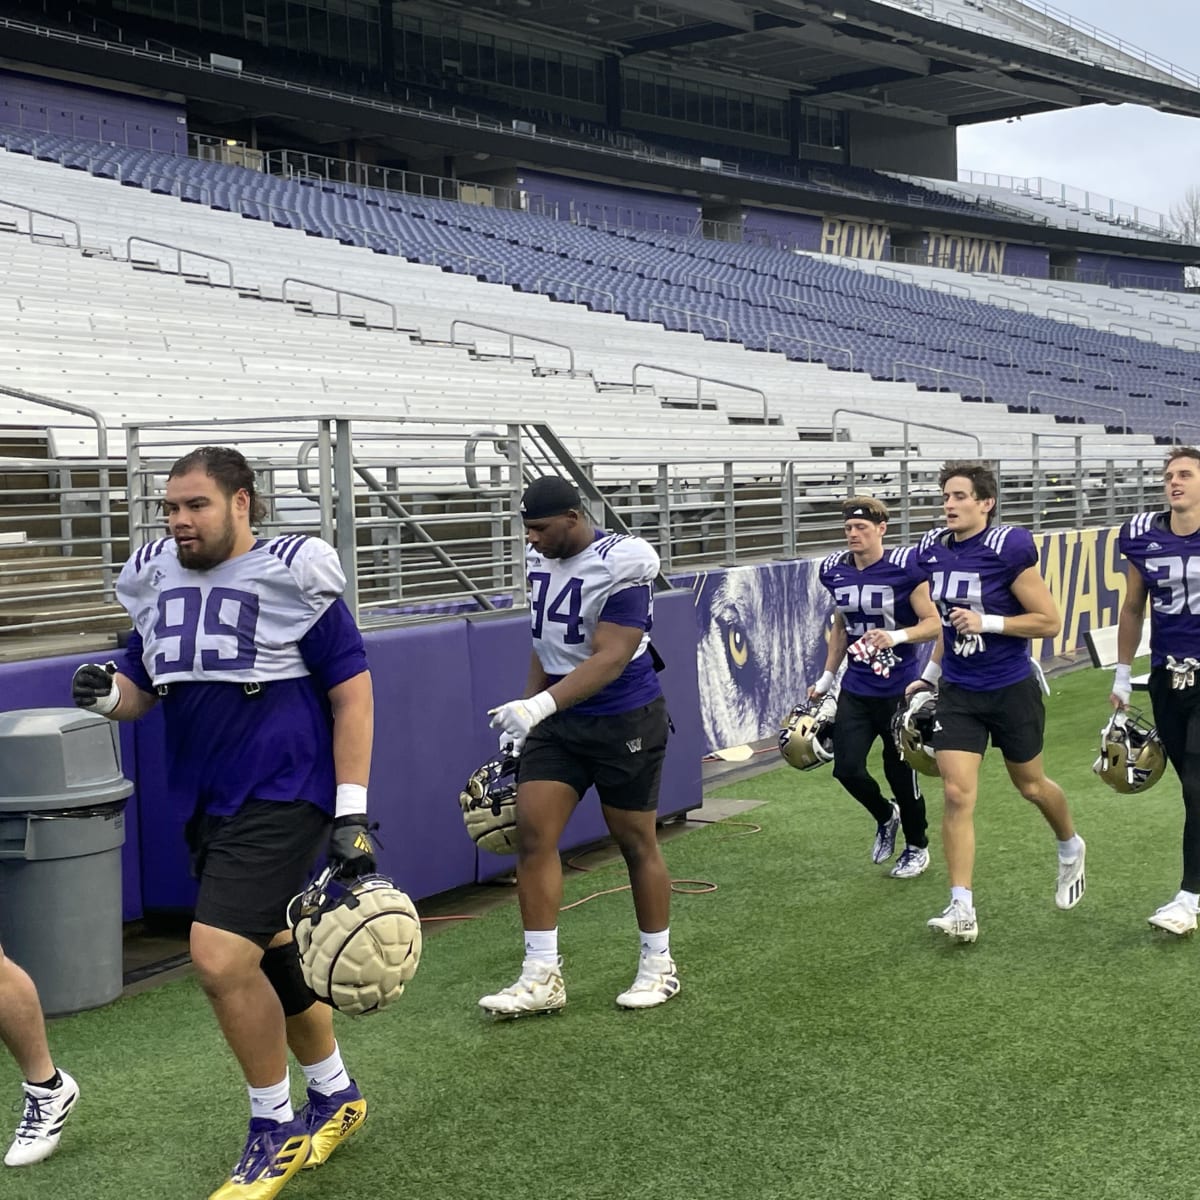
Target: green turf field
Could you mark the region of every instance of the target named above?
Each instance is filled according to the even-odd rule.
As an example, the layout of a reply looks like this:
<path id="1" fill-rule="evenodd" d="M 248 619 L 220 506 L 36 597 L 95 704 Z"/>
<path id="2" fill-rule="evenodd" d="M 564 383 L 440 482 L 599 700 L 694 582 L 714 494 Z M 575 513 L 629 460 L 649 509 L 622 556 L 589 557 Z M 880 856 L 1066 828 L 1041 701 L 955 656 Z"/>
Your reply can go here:
<path id="1" fill-rule="evenodd" d="M 799 1200 L 1195 1200 L 1200 1174 L 1193 1152 L 1194 1000 L 1200 945 L 1151 934 L 1144 918 L 1178 887 L 1181 804 L 1173 775 L 1143 798 L 1118 799 L 1088 771 L 1106 706 L 1108 674 L 1084 670 L 1054 682 L 1047 758 L 1089 843 L 1089 892 L 1072 913 L 1054 908 L 1055 847 L 1047 826 L 1006 784 L 998 761 L 986 763 L 978 822 L 978 944 L 956 947 L 923 925 L 946 902 L 936 783 L 931 797 L 933 868 L 918 881 L 893 881 L 867 861 L 873 825 L 828 775 L 781 769 L 726 790 L 729 795 L 768 801 L 751 815 L 763 832 L 744 837 L 718 825 L 671 840 L 666 852 L 673 875 L 716 881 L 718 892 L 677 901 L 671 927 L 684 985 L 680 998 L 660 1010 L 628 1014 L 612 1004 L 635 967 L 634 927 L 627 895 L 605 896 L 563 916 L 562 937 L 569 1002 L 564 1014 L 495 1025 L 475 1008 L 478 995 L 512 981 L 520 955 L 516 904 L 433 936 L 410 992 L 387 1014 L 339 1025 L 344 1052 L 372 1107 L 364 1132 L 318 1171 L 287 1184 L 283 1197 L 367 1200 L 619 1200 L 795 1198 Z M 239 1077 L 195 984 L 186 980 L 51 1027 L 57 1058 L 79 1078 L 84 1093 L 57 1155 L 41 1167 L 0 1173 L 0 1198 L 118 1200 L 203 1198 L 222 1180 L 240 1148 L 247 1108 Z M 570 880 L 568 900 L 622 880 L 616 866 Z"/>

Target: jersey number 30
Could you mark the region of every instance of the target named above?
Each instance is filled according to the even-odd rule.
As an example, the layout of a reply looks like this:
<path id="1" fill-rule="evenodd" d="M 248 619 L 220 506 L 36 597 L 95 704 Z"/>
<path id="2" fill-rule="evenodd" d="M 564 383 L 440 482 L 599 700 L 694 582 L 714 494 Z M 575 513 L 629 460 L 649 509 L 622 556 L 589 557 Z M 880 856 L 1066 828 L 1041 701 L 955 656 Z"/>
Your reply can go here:
<path id="1" fill-rule="evenodd" d="M 196 650 L 200 644 L 199 670 L 238 670 L 252 667 L 256 659 L 255 635 L 259 614 L 259 599 L 256 594 L 225 587 L 211 587 L 206 594 L 196 587 L 179 587 L 161 591 L 158 600 L 158 618 L 153 632 L 157 642 L 178 638 L 177 654 L 173 657 L 161 652 L 155 655 L 155 674 L 197 671 Z M 232 638 L 235 653 L 223 655 L 222 648 L 229 649 Z"/>

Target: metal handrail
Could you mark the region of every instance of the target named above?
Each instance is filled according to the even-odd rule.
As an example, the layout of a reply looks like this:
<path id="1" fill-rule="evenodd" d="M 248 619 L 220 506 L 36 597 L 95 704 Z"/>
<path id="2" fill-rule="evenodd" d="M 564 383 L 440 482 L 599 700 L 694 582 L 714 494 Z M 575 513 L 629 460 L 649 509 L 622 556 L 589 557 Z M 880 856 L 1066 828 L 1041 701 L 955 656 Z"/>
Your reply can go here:
<path id="1" fill-rule="evenodd" d="M 984 358 L 991 362 L 990 355 L 994 352 L 1002 353 L 1006 351 L 1009 357 L 1007 365 L 1011 367 L 1015 366 L 1015 355 L 1011 346 L 999 346 L 970 339 L 954 338 L 954 347 L 976 347 L 985 351 Z M 950 347 L 930 346 L 930 349 L 947 350 L 953 349 Z"/>
<path id="2" fill-rule="evenodd" d="M 350 297 L 381 305 L 390 311 L 392 320 L 391 328 L 393 332 L 399 332 L 397 305 L 387 300 L 308 280 L 288 276 L 281 283 L 281 302 L 288 303 L 288 284 L 295 284 L 334 294 L 336 304 L 336 317 L 355 315 L 343 313 L 342 297 Z M 420 330 L 416 330 L 417 334 L 420 335 Z"/>
<path id="3" fill-rule="evenodd" d="M 102 497 L 99 518 L 100 528 L 102 571 L 105 598 L 111 597 L 113 584 L 112 531 L 111 510 L 111 488 L 108 462 L 108 429 L 104 417 L 98 410 L 87 405 L 50 398 L 42 395 L 0 384 L 0 393 L 26 402 L 87 417 L 95 423 L 97 440 L 97 485 Z"/>
<path id="4" fill-rule="evenodd" d="M 1150 309 L 1148 314 L 1151 319 L 1156 319 L 1161 318 L 1160 324 L 1173 325 L 1188 328 L 1189 324 L 1187 320 L 1177 314 L 1171 314 Z"/>
<path id="5" fill-rule="evenodd" d="M 1064 323 L 1080 327 L 1093 328 L 1091 320 L 1084 314 L 1072 313 L 1066 310 L 1051 307 L 1046 310 L 1045 316 L 1052 319 L 1056 316 L 1064 318 Z"/>
<path id="6" fill-rule="evenodd" d="M 755 387 L 683 370 L 639 361 L 632 367 L 631 386 L 636 392 L 639 370 L 651 370 L 693 379 L 696 383 L 696 400 L 698 409 L 701 401 L 702 383 L 708 382 L 735 389 L 750 392 L 759 396 L 762 400 L 763 422 L 767 422 L 769 417 L 767 396 L 763 390 Z"/>
<path id="7" fill-rule="evenodd" d="M 1093 401 L 1082 400 L 1072 397 L 1067 397 L 1038 390 L 1031 390 L 1027 395 L 1026 411 L 1032 413 L 1032 397 L 1037 396 L 1071 404 L 1077 404 L 1085 407 L 1118 413 L 1122 419 L 1121 430 L 1125 432 L 1129 427 L 1126 410 L 1118 406 L 1105 404 Z"/>
<path id="8" fill-rule="evenodd" d="M 1179 429 L 1183 427 L 1190 427 L 1200 431 L 1200 423 L 1183 420 L 1172 422 L 1172 441 L 1177 445 L 1181 444 L 1181 440 L 1178 435 Z"/>
<path id="9" fill-rule="evenodd" d="M 473 263 L 481 263 L 485 265 L 498 268 L 500 273 L 500 283 L 507 284 L 507 274 L 505 265 L 501 262 L 480 256 L 454 250 L 440 246 L 430 247 L 430 254 L 443 254 L 463 259 L 468 266 Z"/>
<path id="10" fill-rule="evenodd" d="M 610 305 L 610 312 L 616 313 L 615 294 L 611 291 L 561 278 L 541 276 L 535 281 L 535 291 L 543 293 L 543 283 L 569 286 L 573 292 L 573 303 L 578 303 L 578 296 L 580 291 L 589 292 L 601 296 L 607 297 Z"/>
<path id="11" fill-rule="evenodd" d="M 134 236 L 127 239 L 125 252 L 126 260 L 133 263 L 132 248 L 135 243 L 150 245 L 173 251 L 176 255 L 175 274 L 182 274 L 182 262 L 184 254 L 222 264 L 229 272 L 228 287 L 234 288 L 234 273 L 232 264 L 227 260 L 214 255 L 139 236 Z M 156 269 L 162 270 L 162 266 L 156 263 Z"/>
<path id="12" fill-rule="evenodd" d="M 1115 374 L 1109 369 L 1087 366 L 1075 361 L 1065 360 L 1047 359 L 1045 366 L 1065 366 L 1076 370 L 1076 382 L 1082 382 L 1082 372 L 1089 372 L 1106 376 L 1109 380 L 1110 390 L 1116 390 Z"/>
<path id="13" fill-rule="evenodd" d="M 653 321 L 653 314 L 656 310 L 663 311 L 672 311 L 686 315 L 688 319 L 687 333 L 692 333 L 691 319 L 704 320 L 723 326 L 725 330 L 725 342 L 731 342 L 731 325 L 727 320 L 672 305 L 660 303 L 654 303 L 649 306 L 647 317 L 647 321 Z"/>
<path id="14" fill-rule="evenodd" d="M 815 346 L 845 354 L 848 358 L 850 371 L 855 371 L 853 352 L 848 348 L 826 343 L 812 339 L 805 338 L 799 335 L 788 334 L 781 331 L 768 331 L 766 337 L 766 349 L 769 353 L 772 349 L 772 338 L 781 339 L 805 344 L 810 348 Z M 811 363 L 813 358 L 810 350 L 806 361 Z"/>
<path id="15" fill-rule="evenodd" d="M 1159 387 L 1167 387 L 1180 393 L 1181 397 L 1186 396 L 1193 396 L 1200 397 L 1200 390 L 1185 388 L 1176 384 L 1159 382 L 1154 386 Z M 1181 399 L 1180 404 L 1189 405 L 1189 401 Z"/>
<path id="16" fill-rule="evenodd" d="M 901 366 L 913 368 L 917 370 L 932 373 L 938 376 L 946 375 L 958 378 L 967 379 L 980 384 L 981 392 L 980 400 L 987 401 L 986 383 L 983 377 L 972 375 L 943 368 L 931 367 L 905 360 L 894 360 L 892 380 L 896 381 L 902 378 L 896 374 L 896 368 Z"/>
<path id="17" fill-rule="evenodd" d="M 540 337 L 511 331 L 503 328 L 464 319 L 456 319 L 451 322 L 450 331 L 450 346 L 468 343 L 458 343 L 455 336 L 456 327 L 466 326 L 476 329 L 499 333 L 508 337 L 509 362 L 515 361 L 514 340 L 518 339 L 531 341 L 565 350 L 568 356 L 570 374 L 575 375 L 575 355 L 572 347 L 567 344 Z"/>
<path id="18" fill-rule="evenodd" d="M 1118 333 L 1124 331 L 1129 335 L 1133 336 L 1136 340 L 1149 341 L 1153 341 L 1153 337 L 1148 331 L 1122 323 L 1110 323 L 1108 326 L 1108 331 Z"/>
<path id="19" fill-rule="evenodd" d="M 997 294 L 988 294 L 985 298 L 986 302 L 992 304 L 1019 312 L 1029 313 L 1031 309 L 1028 303 L 1013 297 L 1008 297 Z"/>
<path id="20" fill-rule="evenodd" d="M 74 230 L 76 239 L 75 249 L 82 248 L 80 225 L 76 220 L 53 213 L 8 200 L 0 199 L 0 207 L 15 209 L 29 214 L 29 227 L 28 231 L 16 230 L 23 236 L 28 236 L 32 242 L 38 236 L 44 237 L 53 236 L 48 234 L 35 234 L 33 216 L 37 215 L 50 218 L 71 226 Z"/>
<path id="21" fill-rule="evenodd" d="M 1172 340 L 1172 347 L 1180 349 L 1200 350 L 1200 341 L 1193 339 L 1176 336 Z M 1187 347 L 1180 344 L 1187 343 Z"/>

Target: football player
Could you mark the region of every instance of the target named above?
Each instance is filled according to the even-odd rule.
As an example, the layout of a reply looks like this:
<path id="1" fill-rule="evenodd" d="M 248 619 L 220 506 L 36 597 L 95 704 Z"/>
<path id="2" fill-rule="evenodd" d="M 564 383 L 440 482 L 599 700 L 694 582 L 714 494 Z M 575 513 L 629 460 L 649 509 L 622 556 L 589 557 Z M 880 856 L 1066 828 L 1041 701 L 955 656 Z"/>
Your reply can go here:
<path id="1" fill-rule="evenodd" d="M 125 563 L 116 589 L 135 626 L 120 666 L 83 665 L 73 679 L 74 702 L 116 720 L 137 720 L 161 702 L 165 724 L 168 802 L 192 814 L 186 834 L 199 887 L 190 939 L 191 961 L 248 1086 L 251 1116 L 244 1154 L 211 1200 L 269 1200 L 296 1171 L 320 1164 L 365 1119 L 366 1103 L 344 1067 L 332 1029 L 331 1011 L 306 986 L 285 915 L 290 898 L 302 890 L 322 849 L 347 877 L 374 870 L 374 856 L 365 813 L 373 723 L 372 689 L 362 638 L 342 598 L 346 579 L 329 544 L 296 533 L 263 540 L 252 531 L 260 509 L 253 472 L 240 452 L 226 447 L 202 447 L 179 459 L 169 471 L 163 504 L 169 536 L 143 546 Z M 292 1108 L 287 1054 L 289 1046 L 301 1065 L 307 1083 L 307 1103 L 297 1115 Z"/>
<path id="2" fill-rule="evenodd" d="M 909 691 L 941 681 L 932 738 L 944 790 L 943 841 L 951 885 L 950 904 L 927 924 L 957 941 L 974 942 L 979 934 L 972 889 L 975 843 L 973 818 L 981 762 L 989 740 L 1001 751 L 1009 777 L 1021 795 L 1037 807 L 1054 832 L 1059 846 L 1055 903 L 1064 910 L 1076 906 L 1085 889 L 1085 842 L 1076 834 L 1063 790 L 1046 775 L 1042 759 L 1045 713 L 1041 689 L 1042 677 L 1031 656 L 1030 639 L 1055 635 L 1062 620 L 1038 568 L 1039 556 L 1029 531 L 1016 526 L 993 525 L 998 494 L 995 474 L 979 463 L 950 463 L 940 472 L 946 526 L 927 533 L 918 547 L 918 562 L 930 581 L 932 597 L 942 615 L 943 635 L 921 680 L 909 685 Z"/>
<path id="3" fill-rule="evenodd" d="M 0 1039 L 9 1050 L 23 1075 L 24 1106 L 22 1116 L 4 1161 L 8 1167 L 30 1166 L 49 1157 L 57 1148 L 63 1127 L 79 1096 L 79 1087 L 73 1078 L 55 1066 L 49 1051 L 44 1018 L 35 984 L 28 974 L 0 949 Z"/>
<path id="4" fill-rule="evenodd" d="M 640 960 L 632 985 L 616 998 L 622 1008 L 658 1006 L 676 996 L 681 985 L 669 946 L 669 876 L 657 841 L 655 812 L 670 723 L 649 644 L 658 556 L 644 539 L 598 531 L 584 513 L 578 492 L 563 478 L 545 475 L 529 485 L 522 498 L 533 649 L 524 697 L 491 709 L 492 725 L 519 758 L 517 794 L 518 893 L 524 929 L 524 963 L 517 982 L 478 1001 L 485 1010 L 504 1016 L 550 1011 L 566 1004 L 557 929 L 563 879 L 557 843 L 575 806 L 593 784 L 597 789 L 605 821 L 626 862 L 640 934 Z"/>
<path id="5" fill-rule="evenodd" d="M 1165 510 L 1137 515 L 1122 526 L 1118 545 L 1128 564 L 1125 596 L 1118 618 L 1118 659 L 1110 699 L 1114 707 L 1125 708 L 1131 697 L 1131 665 L 1142 634 L 1147 596 L 1150 600 L 1151 662 L 1149 688 L 1157 730 L 1182 785 L 1185 814 L 1183 833 L 1183 876 L 1177 895 L 1148 918 L 1151 925 L 1180 936 L 1196 930 L 1200 898 L 1200 683 L 1196 678 L 1200 653 L 1200 450 L 1190 447 L 1172 448 L 1164 466 Z"/>
<path id="6" fill-rule="evenodd" d="M 895 878 L 914 878 L 928 869 L 929 858 L 924 799 L 914 773 L 900 758 L 891 736 L 891 721 L 908 684 L 916 678 L 919 664 L 916 654 L 902 646 L 935 640 L 941 628 L 940 618 L 930 596 L 928 580 L 918 567 L 914 548 L 883 550 L 889 514 L 886 505 L 871 496 L 852 497 L 841 503 L 847 549 L 828 556 L 820 566 L 820 581 L 833 598 L 835 610 L 824 672 L 808 693 L 813 699 L 829 693 L 843 659 L 848 657 L 833 726 L 833 775 L 877 822 L 870 860 L 880 865 L 893 857 L 898 829 L 902 824 L 906 847 L 890 873 Z M 883 769 L 894 798 L 887 800 L 867 768 L 868 753 L 876 738 L 883 739 Z"/>

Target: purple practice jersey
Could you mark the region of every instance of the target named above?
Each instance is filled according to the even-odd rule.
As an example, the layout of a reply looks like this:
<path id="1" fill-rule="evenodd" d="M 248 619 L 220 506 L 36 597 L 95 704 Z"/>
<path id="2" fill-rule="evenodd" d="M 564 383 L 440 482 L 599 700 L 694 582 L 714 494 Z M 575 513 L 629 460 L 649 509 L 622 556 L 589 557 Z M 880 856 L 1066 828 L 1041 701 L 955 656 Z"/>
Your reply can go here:
<path id="1" fill-rule="evenodd" d="M 124 567 L 117 585 L 118 596 L 135 624 L 120 668 L 142 691 L 162 693 L 167 756 L 166 786 L 175 809 L 227 817 L 248 800 L 309 801 L 332 813 L 336 788 L 328 690 L 368 669 L 361 635 L 341 596 L 346 583 L 333 548 L 319 539 L 287 535 L 259 542 L 249 551 L 203 571 L 182 567 L 173 539 L 162 539 L 140 548 Z"/>
<path id="2" fill-rule="evenodd" d="M 919 622 L 911 604 L 911 591 L 927 581 L 918 564 L 914 548 L 899 548 L 888 551 L 877 561 L 864 569 L 857 568 L 851 551 L 841 551 L 826 558 L 821 564 L 819 578 L 832 597 L 845 625 L 849 645 L 872 629 L 893 630 L 910 627 Z M 888 696 L 900 693 L 916 678 L 920 664 L 915 647 L 906 643 L 893 649 L 897 661 L 887 678 L 876 675 L 869 664 L 850 660 L 841 685 L 843 690 L 863 696 Z"/>
<path id="3" fill-rule="evenodd" d="M 1142 574 L 1150 598 L 1151 660 L 1154 667 L 1164 666 L 1168 655 L 1180 658 L 1197 655 L 1200 650 L 1200 533 L 1185 537 L 1171 532 L 1169 511 L 1138 514 L 1125 523 L 1118 536 L 1121 554 Z"/>
<path id="4" fill-rule="evenodd" d="M 985 615 L 1018 616 L 1026 611 L 1012 591 L 1012 584 L 1022 572 L 1040 561 L 1031 533 L 1016 526 L 996 525 L 959 542 L 946 527 L 934 530 L 924 536 L 917 550 L 920 567 L 930 582 L 932 598 L 942 615 L 944 649 L 942 665 L 945 680 L 970 691 L 989 691 L 1027 679 L 1032 669 L 1030 639 L 993 633 L 979 634 L 961 640 L 948 618 L 951 608 L 968 608 Z"/>

